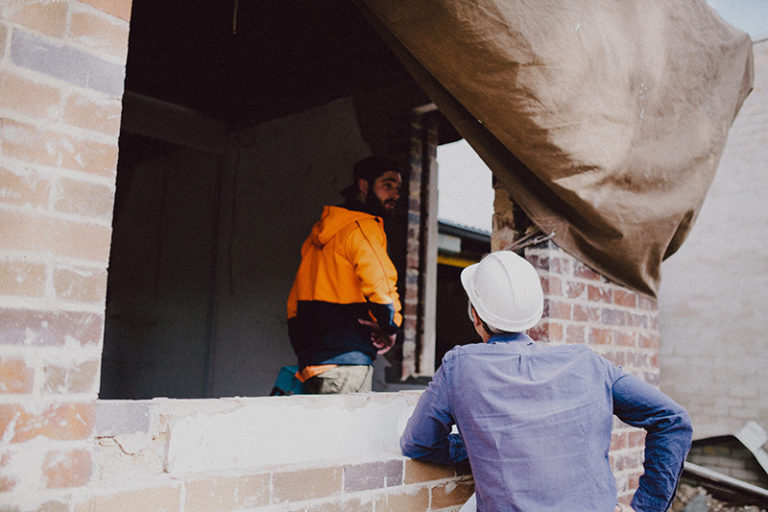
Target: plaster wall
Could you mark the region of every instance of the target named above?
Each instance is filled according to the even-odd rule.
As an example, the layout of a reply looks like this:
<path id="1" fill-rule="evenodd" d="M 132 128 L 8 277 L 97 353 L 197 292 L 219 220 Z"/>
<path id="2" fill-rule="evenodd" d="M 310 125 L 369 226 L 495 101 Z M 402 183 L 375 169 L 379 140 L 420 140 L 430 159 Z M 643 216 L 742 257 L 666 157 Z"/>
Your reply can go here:
<path id="1" fill-rule="evenodd" d="M 754 43 L 755 82 L 753 91 L 747 98 L 733 125 L 716 175 L 696 223 L 679 251 L 664 263 L 659 303 L 661 344 L 660 355 L 662 389 L 676 398 L 692 414 L 695 438 L 738 432 L 750 418 L 768 428 L 768 399 L 765 394 L 766 370 L 768 366 L 768 315 L 764 306 L 768 300 L 768 209 L 765 192 L 768 186 L 768 41 Z"/>
<path id="2" fill-rule="evenodd" d="M 120 166 L 118 184 L 120 201 L 113 217 L 113 241 L 111 249 L 104 351 L 102 357 L 101 398 L 202 397 L 209 349 L 212 290 L 214 274 L 213 248 L 216 244 L 218 199 L 216 191 L 221 171 L 219 155 L 188 150 L 175 150 L 170 155 L 143 162 L 129 168 Z"/>
<path id="3" fill-rule="evenodd" d="M 343 99 L 289 117 L 272 121 L 237 134 L 229 148 L 229 161 L 222 191 L 221 234 L 218 257 L 215 340 L 211 396 L 257 396 L 269 393 L 280 366 L 296 363 L 289 344 L 285 324 L 285 304 L 300 257 L 301 245 L 326 204 L 336 205 L 343 201 L 339 191 L 350 183 L 353 163 L 371 153 L 358 131 L 352 99 Z"/>

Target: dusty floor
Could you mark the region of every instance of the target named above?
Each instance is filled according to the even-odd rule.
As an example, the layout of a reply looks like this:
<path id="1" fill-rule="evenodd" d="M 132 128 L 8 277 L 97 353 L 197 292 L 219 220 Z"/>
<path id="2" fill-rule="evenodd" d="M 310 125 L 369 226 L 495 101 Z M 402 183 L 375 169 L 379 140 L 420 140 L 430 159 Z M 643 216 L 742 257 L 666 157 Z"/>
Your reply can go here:
<path id="1" fill-rule="evenodd" d="M 716 499 L 709 495 L 704 488 L 691 486 L 686 484 L 681 484 L 678 490 L 677 498 L 673 503 L 670 509 L 671 512 L 682 512 L 688 503 L 701 494 L 706 495 L 707 498 L 708 512 L 767 512 L 766 509 L 755 506 L 733 506 Z"/>

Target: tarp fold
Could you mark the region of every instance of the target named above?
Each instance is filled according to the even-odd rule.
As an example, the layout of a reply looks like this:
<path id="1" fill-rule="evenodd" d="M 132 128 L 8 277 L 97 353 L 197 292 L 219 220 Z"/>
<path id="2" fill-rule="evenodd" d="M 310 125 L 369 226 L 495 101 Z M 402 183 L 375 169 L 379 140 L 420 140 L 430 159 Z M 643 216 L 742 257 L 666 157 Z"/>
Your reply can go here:
<path id="1" fill-rule="evenodd" d="M 724 22 L 703 0 L 652 0 L 617 2 L 610 0 L 421 0 L 410 2 L 395 0 L 357 0 L 358 5 L 424 91 L 483 159 L 536 226 L 548 233 L 554 230 L 557 245 L 615 282 L 655 297 L 659 287 L 661 261 L 675 252 L 687 235 L 704 200 L 726 142 L 728 130 L 753 84 L 752 43 L 747 35 Z"/>

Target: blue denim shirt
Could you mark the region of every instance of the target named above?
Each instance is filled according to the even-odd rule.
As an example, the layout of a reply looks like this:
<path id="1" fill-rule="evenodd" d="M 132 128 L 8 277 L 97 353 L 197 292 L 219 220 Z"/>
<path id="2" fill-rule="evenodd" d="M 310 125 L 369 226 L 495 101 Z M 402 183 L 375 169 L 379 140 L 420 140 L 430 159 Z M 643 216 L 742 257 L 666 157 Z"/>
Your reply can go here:
<path id="1" fill-rule="evenodd" d="M 654 387 L 628 374 L 582 345 L 555 346 L 536 343 L 524 334 L 495 335 L 487 342 L 456 347 L 447 353 L 427 390 L 422 395 L 400 441 L 404 455 L 434 462 L 457 463 L 469 457 L 474 478 L 479 512 L 513 511 L 528 512 L 612 512 L 618 499 L 609 460 L 613 413 L 628 424 L 646 429 L 644 473 L 631 505 L 639 512 L 664 512 L 671 505 L 691 439 L 690 418 L 684 409 Z M 460 434 L 450 434 L 455 423 Z"/>

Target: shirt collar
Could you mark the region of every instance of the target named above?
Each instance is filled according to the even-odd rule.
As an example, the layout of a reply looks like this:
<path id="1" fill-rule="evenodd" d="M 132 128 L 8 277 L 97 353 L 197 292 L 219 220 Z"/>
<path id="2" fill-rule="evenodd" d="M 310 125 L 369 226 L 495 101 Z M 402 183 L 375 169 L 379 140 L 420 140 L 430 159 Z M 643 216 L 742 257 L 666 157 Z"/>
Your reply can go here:
<path id="1" fill-rule="evenodd" d="M 493 334 L 489 339 L 487 343 L 491 344 L 501 342 L 523 342 L 527 344 L 533 344 L 534 340 L 524 333 L 499 333 L 497 334 Z"/>

